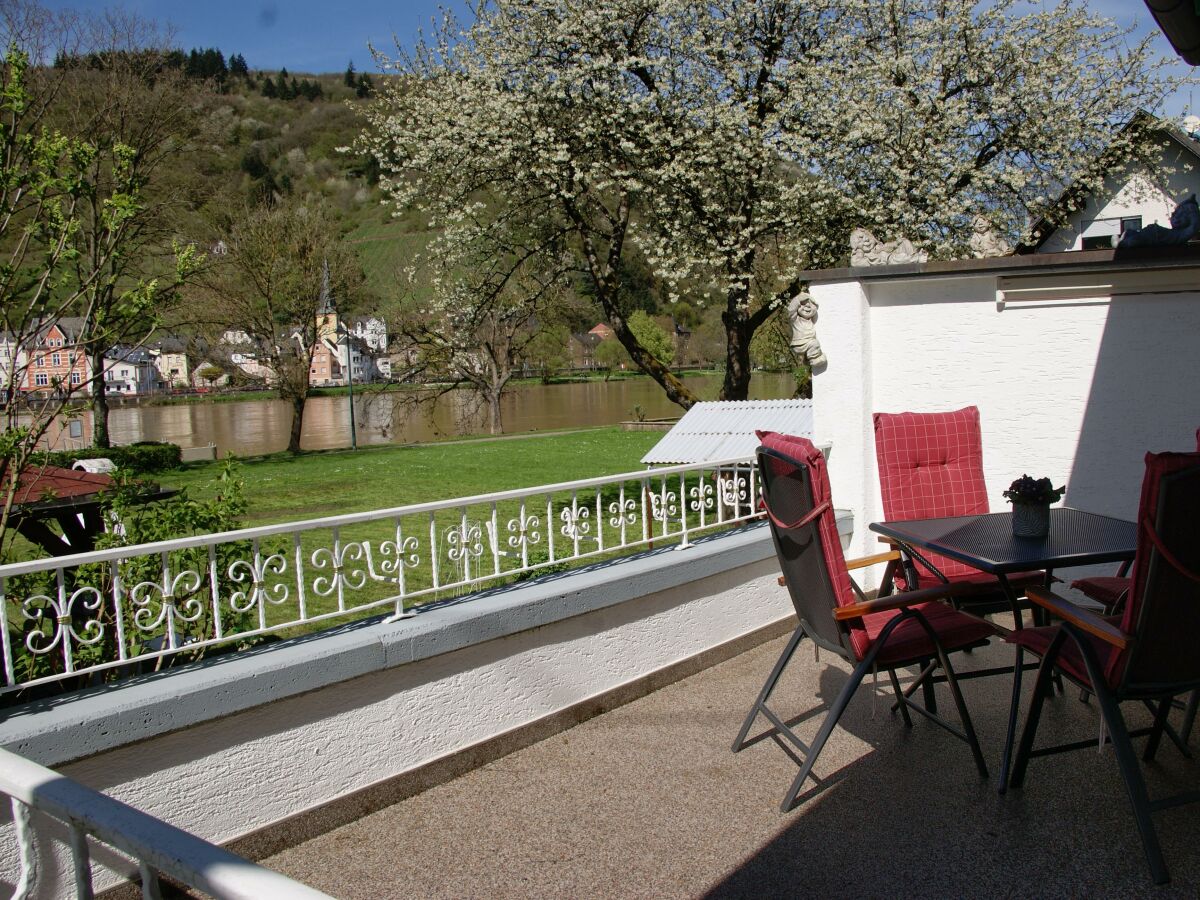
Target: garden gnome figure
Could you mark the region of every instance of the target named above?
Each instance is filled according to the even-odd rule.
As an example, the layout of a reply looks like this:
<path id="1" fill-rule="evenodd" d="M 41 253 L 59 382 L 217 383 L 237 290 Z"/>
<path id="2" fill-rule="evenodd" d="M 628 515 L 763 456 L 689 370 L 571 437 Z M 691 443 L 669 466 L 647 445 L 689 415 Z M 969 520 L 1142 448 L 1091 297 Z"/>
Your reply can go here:
<path id="1" fill-rule="evenodd" d="M 801 291 L 789 302 L 787 310 L 792 329 L 790 346 L 797 356 L 812 368 L 827 362 L 817 337 L 815 324 L 819 306 L 807 291 Z"/>

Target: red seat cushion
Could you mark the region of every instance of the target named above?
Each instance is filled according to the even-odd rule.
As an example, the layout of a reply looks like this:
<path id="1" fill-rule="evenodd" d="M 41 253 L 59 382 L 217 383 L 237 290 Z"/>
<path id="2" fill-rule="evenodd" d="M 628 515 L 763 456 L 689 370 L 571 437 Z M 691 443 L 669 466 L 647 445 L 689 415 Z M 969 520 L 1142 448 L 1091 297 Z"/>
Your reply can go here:
<path id="1" fill-rule="evenodd" d="M 971 406 L 953 412 L 937 413 L 877 413 L 873 416 L 877 459 L 885 520 L 893 521 L 979 514 L 990 512 L 983 470 L 980 419 L 977 407 Z M 934 554 L 923 554 L 948 577 L 978 572 L 971 566 Z M 917 563 L 919 573 L 929 574 L 923 565 Z"/>
<path id="2" fill-rule="evenodd" d="M 947 577 L 949 582 L 956 585 L 969 584 L 973 588 L 965 595 L 969 597 L 979 594 L 1001 594 L 1002 590 L 995 575 L 971 568 L 966 572 Z M 1029 571 L 1009 574 L 1005 577 L 1019 594 L 1024 587 L 1031 585 L 1040 585 L 1045 583 L 1045 571 Z M 919 570 L 919 588 L 933 587 L 942 584 L 940 580 L 930 573 Z"/>
<path id="3" fill-rule="evenodd" d="M 1113 609 L 1124 597 L 1132 585 L 1131 577 L 1107 576 L 1095 576 L 1072 581 L 1071 587 L 1080 591 L 1091 599 L 1103 604 L 1107 610 Z"/>
<path id="4" fill-rule="evenodd" d="M 995 634 L 995 629 L 976 618 L 965 615 L 940 602 L 919 603 L 911 607 L 923 615 L 937 634 L 944 650 L 948 653 L 983 642 Z M 936 652 L 925 630 L 916 619 L 910 617 L 895 627 L 876 660 L 880 666 L 896 665 L 936 656 Z M 863 627 L 851 631 L 851 640 L 859 659 L 864 658 L 889 622 L 900 613 L 899 609 L 867 615 L 862 620 Z"/>
<path id="5" fill-rule="evenodd" d="M 1060 625 L 1017 629 L 1005 636 L 1005 641 L 1022 647 L 1043 658 Z M 1092 681 L 1088 674 L 1080 647 L 1072 638 L 1067 637 L 1055 663 L 1070 677 L 1087 688 L 1092 688 Z M 1102 669 L 1107 667 L 1114 648 L 1105 642 L 1086 633 L 1082 633 L 1095 650 Z M 1120 620 L 1110 619 L 1117 625 Z"/>

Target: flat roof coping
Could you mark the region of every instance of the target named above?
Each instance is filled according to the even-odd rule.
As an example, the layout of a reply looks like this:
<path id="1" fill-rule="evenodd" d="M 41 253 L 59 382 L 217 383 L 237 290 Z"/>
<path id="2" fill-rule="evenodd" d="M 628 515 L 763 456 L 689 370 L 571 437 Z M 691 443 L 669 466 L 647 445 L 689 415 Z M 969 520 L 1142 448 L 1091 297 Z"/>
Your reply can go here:
<path id="1" fill-rule="evenodd" d="M 1039 254 L 1030 254 L 958 260 L 937 260 L 929 262 L 874 266 L 855 266 L 801 271 L 797 276 L 798 280 L 813 283 L 844 281 L 895 281 L 924 277 L 957 277 L 992 274 L 1001 275 L 1075 273 L 1106 271 L 1160 270 L 1200 267 L 1200 243 L 1178 246 L 1124 248 Z"/>

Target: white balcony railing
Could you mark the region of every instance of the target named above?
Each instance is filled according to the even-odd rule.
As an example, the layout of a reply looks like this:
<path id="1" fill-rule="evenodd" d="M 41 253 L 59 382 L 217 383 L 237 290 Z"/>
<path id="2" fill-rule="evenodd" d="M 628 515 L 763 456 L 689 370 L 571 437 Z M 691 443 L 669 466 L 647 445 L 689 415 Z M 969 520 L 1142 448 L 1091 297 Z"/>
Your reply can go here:
<path id="1" fill-rule="evenodd" d="M 745 522 L 759 515 L 757 473 L 744 459 L 697 465 L 685 465 L 113 549 L 0 566 L 0 600 L 6 613 L 6 627 L 0 628 L 5 681 L 0 693 L 66 679 L 88 684 L 115 669 L 142 671 L 196 658 L 216 647 L 246 646 L 279 634 L 294 634 L 312 623 L 334 623 L 390 606 L 396 619 L 411 615 L 414 607 L 649 546 L 675 542 L 685 547 L 695 534 Z"/>
<path id="2" fill-rule="evenodd" d="M 144 897 L 160 897 L 159 875 L 165 875 L 189 888 L 196 888 L 213 897 L 253 900 L 328 900 L 327 895 L 245 859 L 9 751 L 0 749 L 0 792 L 9 796 L 13 815 L 11 832 L 16 840 L 20 866 L 13 896 L 17 900 L 46 893 L 38 890 L 40 881 L 58 877 L 45 871 L 51 847 L 38 848 L 30 812 L 34 810 L 53 819 L 65 834 L 61 843 L 69 847 L 76 897 L 93 897 L 93 850 L 88 837 L 99 839 L 108 867 L 139 870 Z M 114 860 L 109 847 L 119 852 Z"/>

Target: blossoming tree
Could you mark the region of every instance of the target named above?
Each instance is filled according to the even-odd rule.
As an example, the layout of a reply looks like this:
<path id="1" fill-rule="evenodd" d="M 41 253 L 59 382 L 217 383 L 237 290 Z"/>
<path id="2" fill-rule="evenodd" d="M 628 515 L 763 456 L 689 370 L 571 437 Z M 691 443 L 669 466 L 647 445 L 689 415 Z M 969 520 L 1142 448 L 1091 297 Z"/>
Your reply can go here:
<path id="1" fill-rule="evenodd" d="M 429 38 L 388 64 L 397 75 L 377 93 L 362 142 L 377 157 L 396 205 L 422 207 L 443 236 L 434 249 L 449 258 L 490 241 L 506 255 L 515 223 L 531 223 L 544 246 L 528 246 L 531 260 L 546 246 L 563 247 L 562 278 L 574 271 L 585 280 L 633 361 L 658 381 L 672 400 L 688 407 L 696 398 L 633 334 L 619 274 L 629 253 L 640 250 L 671 297 L 720 304 L 726 342 L 723 400 L 748 396 L 751 336 L 802 287 L 802 271 L 844 260 L 849 230 L 863 225 L 885 239 L 904 235 L 937 256 L 961 252 L 976 214 L 1014 240 L 1069 182 L 1103 177 L 1095 161 L 1114 140 L 1137 146 L 1135 130 L 1119 130 L 1141 108 L 1155 109 L 1174 84 L 1146 47 L 1074 0 L 1047 9 L 1018 0 L 978 4 L 972 0 L 752 0 L 700 3 L 683 0 L 621 0 L 591 5 L 553 0 L 494 0 L 473 6 L 473 20 L 465 28 L 448 16 Z"/>

